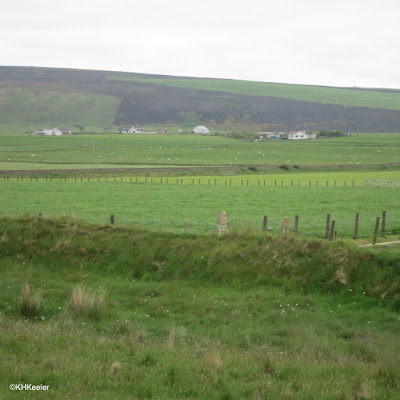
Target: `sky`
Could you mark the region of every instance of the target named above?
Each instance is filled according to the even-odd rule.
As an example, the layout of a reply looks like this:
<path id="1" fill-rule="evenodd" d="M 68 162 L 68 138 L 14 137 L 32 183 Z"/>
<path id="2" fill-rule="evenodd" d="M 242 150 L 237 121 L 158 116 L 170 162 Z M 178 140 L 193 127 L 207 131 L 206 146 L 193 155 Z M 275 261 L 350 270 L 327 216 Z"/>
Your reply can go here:
<path id="1" fill-rule="evenodd" d="M 0 65 L 59 67 L 146 73 L 181 76 L 208 77 L 273 82 L 341 86 L 400 88 L 400 0 L 394 0 L 134 0 L 4 0 L 1 8 L 0 43 Z"/>

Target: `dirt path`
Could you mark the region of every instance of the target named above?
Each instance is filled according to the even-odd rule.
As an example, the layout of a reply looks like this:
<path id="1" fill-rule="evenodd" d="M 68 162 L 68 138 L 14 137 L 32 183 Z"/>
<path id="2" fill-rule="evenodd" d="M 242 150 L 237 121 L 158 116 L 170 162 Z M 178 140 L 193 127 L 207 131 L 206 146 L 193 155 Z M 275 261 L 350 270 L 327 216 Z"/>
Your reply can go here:
<path id="1" fill-rule="evenodd" d="M 183 166 L 159 167 L 150 168 L 148 167 L 116 168 L 98 168 L 76 169 L 49 169 L 37 170 L 33 169 L 25 170 L 0 170 L 0 174 L 34 173 L 97 173 L 104 172 L 108 173 L 115 172 L 137 172 L 141 173 L 154 172 L 188 171 L 228 171 L 246 169 L 252 167 L 252 165 L 226 165 L 224 166 L 193 166 L 187 167 Z M 351 165 L 347 164 L 315 165 L 300 165 L 298 169 L 316 169 L 325 168 L 329 169 L 338 168 L 354 169 L 366 167 L 393 166 L 400 165 L 400 162 L 390 162 L 392 163 L 380 164 L 353 164 Z M 254 166 L 258 170 L 266 170 L 279 169 L 280 165 L 265 165 L 261 166 Z"/>

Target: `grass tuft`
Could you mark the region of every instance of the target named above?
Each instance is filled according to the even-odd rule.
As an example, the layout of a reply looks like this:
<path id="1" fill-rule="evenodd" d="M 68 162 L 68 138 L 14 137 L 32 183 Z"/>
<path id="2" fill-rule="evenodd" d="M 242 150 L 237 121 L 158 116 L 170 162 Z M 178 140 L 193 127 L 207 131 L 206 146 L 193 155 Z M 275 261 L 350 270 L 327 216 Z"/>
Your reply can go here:
<path id="1" fill-rule="evenodd" d="M 32 293 L 29 283 L 25 283 L 22 288 L 19 300 L 19 309 L 22 316 L 28 318 L 33 317 L 38 315 L 41 303 L 42 297 L 39 291 Z"/>
<path id="2" fill-rule="evenodd" d="M 88 317 L 95 319 L 100 318 L 103 307 L 105 296 L 105 290 L 99 289 L 93 292 L 90 289 L 86 290 L 80 286 L 74 289 L 71 295 L 69 302 L 68 310 L 73 314 Z"/>

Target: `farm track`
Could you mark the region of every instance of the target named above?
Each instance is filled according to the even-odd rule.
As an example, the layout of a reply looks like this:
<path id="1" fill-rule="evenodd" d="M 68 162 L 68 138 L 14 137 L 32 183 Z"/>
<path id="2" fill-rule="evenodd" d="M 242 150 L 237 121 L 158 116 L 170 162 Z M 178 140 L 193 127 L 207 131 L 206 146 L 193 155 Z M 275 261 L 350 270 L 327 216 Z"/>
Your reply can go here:
<path id="1" fill-rule="evenodd" d="M 115 172 L 139 172 L 143 173 L 152 172 L 190 171 L 214 171 L 218 170 L 222 171 L 231 170 L 237 170 L 248 169 L 254 165 L 240 165 L 230 166 L 197 166 L 185 167 L 176 166 L 157 168 L 158 167 L 150 168 L 146 167 L 146 168 L 137 167 L 129 168 L 98 168 L 76 169 L 49 169 L 37 170 L 33 169 L 25 170 L 0 170 L 0 174 L 34 173 L 97 173 L 104 172 L 108 173 Z M 299 169 L 316 169 L 325 168 L 329 169 L 338 168 L 348 168 L 352 169 L 373 167 L 396 166 L 400 165 L 400 161 L 380 164 L 379 163 L 363 164 L 333 164 L 299 165 Z M 260 166 L 256 165 L 257 170 L 262 170 L 279 169 L 281 165 L 266 165 Z"/>

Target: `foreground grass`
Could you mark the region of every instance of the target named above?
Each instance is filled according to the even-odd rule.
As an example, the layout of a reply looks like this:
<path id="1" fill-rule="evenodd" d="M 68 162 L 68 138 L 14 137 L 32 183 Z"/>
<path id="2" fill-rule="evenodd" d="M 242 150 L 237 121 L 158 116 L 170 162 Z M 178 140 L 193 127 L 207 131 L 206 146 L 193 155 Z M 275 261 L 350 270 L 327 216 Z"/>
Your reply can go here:
<path id="1" fill-rule="evenodd" d="M 398 300 L 400 279 L 398 254 L 372 253 L 368 251 L 352 249 L 341 243 L 328 246 L 321 242 L 307 242 L 289 237 L 284 239 L 245 234 L 203 237 L 152 233 L 136 229 L 113 229 L 107 226 L 88 226 L 71 220 L 21 219 L 0 219 L 0 355 L 0 398 L 13 398 L 8 386 L 12 383 L 50 384 L 51 398 L 148 399 L 314 399 L 397 399 L 400 386 L 399 332 L 400 328 Z M 72 312 L 68 305 L 77 286 L 87 293 L 105 293 L 100 313 L 82 315 Z M 18 306 L 18 299 L 22 284 L 27 282 L 43 296 L 38 317 L 22 318 Z M 36 392 L 38 398 L 48 398 L 49 393 Z"/>

